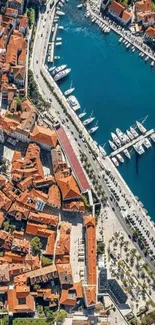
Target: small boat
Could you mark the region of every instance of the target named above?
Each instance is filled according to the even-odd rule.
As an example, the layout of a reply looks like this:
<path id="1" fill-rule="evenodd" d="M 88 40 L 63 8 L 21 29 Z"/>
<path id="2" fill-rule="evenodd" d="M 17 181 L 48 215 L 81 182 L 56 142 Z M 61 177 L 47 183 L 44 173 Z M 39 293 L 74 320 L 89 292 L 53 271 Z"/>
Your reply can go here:
<path id="1" fill-rule="evenodd" d="M 116 156 L 119 161 L 123 163 L 124 162 L 124 158 L 119 154 L 116 155 Z"/>
<path id="2" fill-rule="evenodd" d="M 80 115 L 79 113 L 79 117 L 80 119 L 83 118 L 86 114 L 85 110 L 84 113 L 83 111 Z"/>
<path id="3" fill-rule="evenodd" d="M 110 147 L 114 150 L 117 150 L 117 146 L 111 141 L 109 139 L 109 143 Z"/>
<path id="4" fill-rule="evenodd" d="M 76 88 L 70 88 L 64 92 L 64 95 L 67 96 L 71 94 L 75 89 Z"/>
<path id="5" fill-rule="evenodd" d="M 136 121 L 136 124 L 139 130 L 143 133 L 145 133 L 147 130 L 146 129 L 140 122 Z"/>
<path id="6" fill-rule="evenodd" d="M 56 40 L 58 41 L 62 41 L 62 38 L 61 37 L 57 37 Z"/>
<path id="7" fill-rule="evenodd" d="M 91 134 L 92 134 L 96 132 L 99 127 L 98 124 L 97 126 L 98 122 L 96 122 L 96 125 L 93 127 L 88 131 L 90 135 Z"/>
<path id="8" fill-rule="evenodd" d="M 62 45 L 62 42 L 56 42 L 55 45 L 58 46 Z"/>
<path id="9" fill-rule="evenodd" d="M 117 134 L 111 133 L 112 138 L 115 143 L 118 147 L 121 147 L 121 142 L 117 136 L 115 135 Z"/>
<path id="10" fill-rule="evenodd" d="M 72 96 L 69 96 L 67 100 L 69 104 L 71 107 L 71 109 L 72 107 L 75 112 L 77 110 L 80 109 L 80 105 L 78 101 L 75 96 L 71 95 Z"/>
<path id="11" fill-rule="evenodd" d="M 107 154 L 104 148 L 102 147 L 104 146 L 99 145 L 99 148 L 101 152 L 103 155 L 103 156 L 107 156 L 105 155 Z"/>
<path id="12" fill-rule="evenodd" d="M 134 137 L 135 138 L 139 136 L 136 130 L 132 127 L 130 127 L 130 130 Z"/>
<path id="13" fill-rule="evenodd" d="M 112 161 L 116 167 L 119 167 L 119 163 L 117 159 L 114 157 L 113 156 Z"/>
<path id="14" fill-rule="evenodd" d="M 60 16 L 64 16 L 66 14 L 64 12 L 60 11 L 56 11 L 56 14 Z"/>
<path id="15" fill-rule="evenodd" d="M 149 138 L 144 138 L 144 139 L 143 143 L 146 148 L 149 149 L 151 146 L 151 142 L 147 139 Z"/>
<path id="16" fill-rule="evenodd" d="M 54 56 L 54 58 L 55 60 L 60 59 L 60 56 Z"/>
<path id="17" fill-rule="evenodd" d="M 128 130 L 126 131 L 128 138 L 129 136 L 130 140 L 133 140 L 134 139 L 134 135 Z"/>
<path id="18" fill-rule="evenodd" d="M 124 149 L 123 152 L 126 157 L 130 159 L 131 159 L 131 156 L 128 150 L 129 149 Z"/>
<path id="19" fill-rule="evenodd" d="M 49 68 L 49 72 L 51 72 L 55 70 L 56 66 L 52 66 L 54 67 Z"/>
<path id="20" fill-rule="evenodd" d="M 77 5 L 78 10 L 79 9 L 83 7 L 83 4 L 78 4 L 80 5 Z"/>
<path id="21" fill-rule="evenodd" d="M 123 38 L 121 37 L 119 40 L 119 42 L 122 42 Z"/>
<path id="22" fill-rule="evenodd" d="M 145 152 L 143 147 L 141 143 L 139 142 L 134 145 L 133 146 L 133 147 L 138 154 L 141 155 Z"/>
<path id="23" fill-rule="evenodd" d="M 85 126 L 91 123 L 95 118 L 96 117 L 91 117 L 83 121 L 83 125 Z"/>
<path id="24" fill-rule="evenodd" d="M 154 65 L 154 61 L 152 61 L 151 64 L 152 68 Z"/>
<path id="25" fill-rule="evenodd" d="M 123 144 L 130 141 L 130 139 L 126 136 L 128 135 L 123 134 L 123 132 L 119 129 L 117 127 L 116 132 L 116 133 L 119 138 L 122 144 L 123 142 Z"/>
<path id="26" fill-rule="evenodd" d="M 154 143 L 155 141 L 155 133 L 152 133 L 150 136 L 151 139 Z"/>
<path id="27" fill-rule="evenodd" d="M 63 30 L 65 28 L 62 26 L 57 27 L 61 30 Z"/>

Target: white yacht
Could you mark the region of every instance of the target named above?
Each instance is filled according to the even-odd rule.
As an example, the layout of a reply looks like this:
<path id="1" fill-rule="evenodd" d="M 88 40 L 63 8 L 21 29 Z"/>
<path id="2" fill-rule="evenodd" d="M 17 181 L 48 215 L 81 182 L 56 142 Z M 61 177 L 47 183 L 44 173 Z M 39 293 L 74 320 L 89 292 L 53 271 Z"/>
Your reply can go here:
<path id="1" fill-rule="evenodd" d="M 76 88 L 70 88 L 64 92 L 64 95 L 67 96 L 71 94 L 75 89 Z"/>
<path id="2" fill-rule="evenodd" d="M 80 105 L 78 101 L 75 96 L 71 95 L 72 96 L 69 96 L 67 100 L 69 104 L 71 107 L 71 109 L 72 107 L 75 112 L 77 110 L 80 109 Z"/>
<path id="3" fill-rule="evenodd" d="M 114 157 L 113 156 L 112 161 L 117 168 L 119 165 L 119 164 L 118 160 Z"/>
<path id="4" fill-rule="evenodd" d="M 111 141 L 109 139 L 109 143 L 110 147 L 114 150 L 117 150 L 117 146 Z"/>
<path id="5" fill-rule="evenodd" d="M 152 133 L 150 136 L 151 139 L 154 143 L 155 141 L 155 133 Z"/>
<path id="6" fill-rule="evenodd" d="M 139 130 L 143 133 L 145 133 L 147 130 L 146 129 L 140 122 L 136 121 L 136 124 Z"/>
<path id="7" fill-rule="evenodd" d="M 144 138 L 143 143 L 144 145 L 147 149 L 151 147 L 151 142 L 147 139 L 149 138 Z"/>
<path id="8" fill-rule="evenodd" d="M 99 148 L 103 156 L 106 156 L 107 154 L 103 146 L 99 145 Z"/>
<path id="9" fill-rule="evenodd" d="M 116 133 L 118 137 L 122 137 L 123 136 L 123 132 L 118 128 L 116 129 Z"/>
<path id="10" fill-rule="evenodd" d="M 83 118 L 86 114 L 85 110 L 84 113 L 83 111 L 80 115 L 79 113 L 79 117 L 80 119 Z"/>
<path id="11" fill-rule="evenodd" d="M 49 72 L 51 72 L 55 70 L 56 66 L 52 66 L 54 67 L 49 68 Z"/>
<path id="12" fill-rule="evenodd" d="M 117 134 L 111 133 L 112 138 L 115 143 L 118 147 L 121 147 L 121 142 L 117 136 L 115 135 Z"/>
<path id="13" fill-rule="evenodd" d="M 78 6 L 77 4 L 77 8 L 79 8 L 79 9 L 83 7 L 83 4 L 79 4 Z"/>
<path id="14" fill-rule="evenodd" d="M 57 37 L 56 40 L 58 41 L 62 41 L 62 38 L 61 37 Z"/>
<path id="15" fill-rule="evenodd" d="M 62 42 L 56 42 L 55 45 L 58 46 L 62 45 Z"/>
<path id="16" fill-rule="evenodd" d="M 122 144 L 125 144 L 126 142 L 130 142 L 130 141 L 129 137 L 125 134 L 119 129 L 117 127 L 116 132 L 117 135 L 121 141 Z"/>
<path id="17" fill-rule="evenodd" d="M 116 155 L 116 156 L 119 161 L 123 163 L 124 162 L 124 158 L 119 154 Z"/>
<path id="18" fill-rule="evenodd" d="M 83 121 L 83 125 L 85 126 L 91 123 L 95 118 L 96 117 L 91 117 Z"/>
<path id="19" fill-rule="evenodd" d="M 90 135 L 91 134 L 92 134 L 96 132 L 99 127 L 96 122 L 96 125 L 93 127 L 88 131 Z"/>
<path id="20" fill-rule="evenodd" d="M 65 77 L 70 73 L 71 69 L 66 69 L 62 71 L 61 71 L 54 76 L 54 80 L 57 81 Z"/>
<path id="21" fill-rule="evenodd" d="M 62 65 L 56 68 L 55 69 L 55 73 L 57 73 L 67 68 L 67 65 Z"/>
<path id="22" fill-rule="evenodd" d="M 138 134 L 136 130 L 132 127 L 130 127 L 130 130 L 134 137 L 134 138 L 138 137 Z"/>
<path id="23" fill-rule="evenodd" d="M 128 138 L 129 136 L 130 140 L 133 140 L 134 139 L 134 135 L 128 130 L 126 131 Z"/>
<path id="24" fill-rule="evenodd" d="M 65 28 L 62 26 L 57 27 L 61 30 L 63 30 Z"/>
<path id="25" fill-rule="evenodd" d="M 139 142 L 134 145 L 133 146 L 133 147 L 138 154 L 141 155 L 145 152 L 143 147 L 141 143 Z"/>
<path id="26" fill-rule="evenodd" d="M 130 159 L 131 159 L 131 156 L 129 151 L 127 150 L 129 149 L 124 149 L 123 152 L 126 157 Z"/>
<path id="27" fill-rule="evenodd" d="M 56 14 L 60 16 L 64 16 L 66 14 L 62 11 L 56 11 Z"/>
<path id="28" fill-rule="evenodd" d="M 54 56 L 54 60 L 60 59 L 60 56 Z"/>

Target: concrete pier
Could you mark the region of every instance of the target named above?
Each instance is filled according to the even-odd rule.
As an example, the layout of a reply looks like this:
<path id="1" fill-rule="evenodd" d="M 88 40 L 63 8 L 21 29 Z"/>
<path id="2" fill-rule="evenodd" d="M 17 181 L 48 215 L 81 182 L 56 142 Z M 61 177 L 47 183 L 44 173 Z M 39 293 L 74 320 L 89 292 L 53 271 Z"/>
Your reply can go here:
<path id="1" fill-rule="evenodd" d="M 51 46 L 51 51 L 49 57 L 50 55 L 50 59 L 49 62 L 51 62 L 52 63 L 54 59 L 54 52 L 55 40 L 57 32 L 58 26 L 58 24 L 55 24 L 55 26 L 52 38 L 52 42 L 48 44 L 52 45 Z"/>
<path id="2" fill-rule="evenodd" d="M 146 137 L 152 135 L 150 134 L 154 133 L 154 129 L 152 129 L 146 132 L 146 133 L 141 135 L 133 140 L 132 140 L 128 143 L 127 143 L 121 147 L 114 151 L 109 155 L 109 157 L 113 157 L 118 154 L 125 150 L 126 149 L 132 146 L 138 142 L 142 140 Z"/>

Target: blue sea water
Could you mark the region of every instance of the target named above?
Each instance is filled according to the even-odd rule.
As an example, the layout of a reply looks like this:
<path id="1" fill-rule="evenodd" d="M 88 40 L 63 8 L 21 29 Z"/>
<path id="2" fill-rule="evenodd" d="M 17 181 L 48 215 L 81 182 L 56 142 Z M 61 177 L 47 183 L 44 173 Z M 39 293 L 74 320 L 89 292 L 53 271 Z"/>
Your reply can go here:
<path id="1" fill-rule="evenodd" d="M 64 91 L 70 87 L 71 83 L 76 88 L 75 94 L 81 105 L 81 112 L 85 107 L 88 117 L 93 110 L 95 116 L 99 123 L 99 128 L 93 138 L 101 144 L 106 144 L 105 148 L 109 151 L 108 139 L 110 139 L 110 133 L 118 127 L 124 132 L 130 125 L 134 125 L 136 121 L 148 115 L 145 125 L 147 129 L 155 128 L 155 71 L 151 70 L 150 61 L 146 63 L 138 56 L 138 52 L 133 53 L 118 42 L 118 36 L 112 32 L 106 36 L 96 25 L 92 24 L 90 20 L 84 17 L 84 11 L 76 8 L 78 3 L 77 0 L 70 0 L 62 10 L 66 12 L 65 16 L 60 18 L 59 25 L 64 25 L 64 31 L 59 31 L 57 37 L 63 37 L 63 43 L 61 47 L 56 47 L 55 55 L 60 55 L 61 59 L 54 63 L 58 65 L 67 64 L 72 70 L 68 77 L 60 82 L 60 88 Z M 155 222 L 155 143 L 152 148 L 146 151 L 144 155 L 138 158 L 133 150 L 131 161 L 125 159 L 125 163 L 120 166 L 119 170 L 131 189 L 141 200 Z"/>

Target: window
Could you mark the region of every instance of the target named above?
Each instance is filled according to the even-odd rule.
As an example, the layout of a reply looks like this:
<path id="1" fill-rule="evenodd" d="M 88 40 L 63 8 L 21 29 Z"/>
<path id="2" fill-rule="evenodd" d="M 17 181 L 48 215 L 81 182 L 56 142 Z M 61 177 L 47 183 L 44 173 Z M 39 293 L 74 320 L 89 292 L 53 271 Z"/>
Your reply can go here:
<path id="1" fill-rule="evenodd" d="M 26 298 L 19 298 L 18 300 L 18 304 L 21 305 L 26 304 Z"/>

